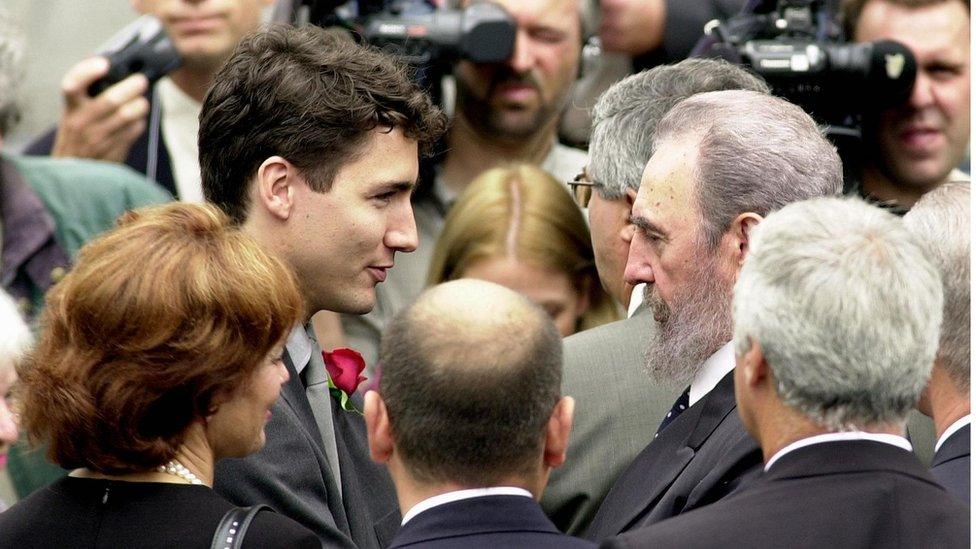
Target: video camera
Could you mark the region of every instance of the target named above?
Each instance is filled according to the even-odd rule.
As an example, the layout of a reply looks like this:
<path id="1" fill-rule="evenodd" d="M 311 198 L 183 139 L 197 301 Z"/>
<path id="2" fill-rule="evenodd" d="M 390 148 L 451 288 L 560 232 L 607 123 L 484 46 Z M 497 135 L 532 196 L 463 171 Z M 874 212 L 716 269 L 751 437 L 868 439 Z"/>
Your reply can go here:
<path id="1" fill-rule="evenodd" d="M 426 0 L 300 0 L 294 5 L 291 20 L 295 24 L 308 23 L 324 27 L 341 27 L 350 30 L 358 38 L 398 57 L 416 69 L 418 79 L 439 103 L 439 76 L 449 72 L 453 63 L 459 60 L 468 60 L 478 63 L 494 63 L 506 61 L 511 55 L 514 48 L 517 26 L 513 18 L 499 5 L 487 2 L 475 2 L 464 8 L 438 9 Z"/>
<path id="2" fill-rule="evenodd" d="M 864 117 L 875 115 L 885 108 L 899 104 L 909 98 L 915 81 L 916 65 L 914 57 L 908 48 L 897 42 L 886 40 L 864 43 L 847 43 L 840 28 L 833 5 L 826 0 L 764 0 L 756 2 L 752 13 L 741 14 L 724 23 L 712 22 L 705 29 L 713 40 L 698 52 L 705 56 L 722 58 L 747 67 L 767 80 L 774 93 L 800 106 L 827 128 L 827 134 L 840 149 L 859 143 Z"/>

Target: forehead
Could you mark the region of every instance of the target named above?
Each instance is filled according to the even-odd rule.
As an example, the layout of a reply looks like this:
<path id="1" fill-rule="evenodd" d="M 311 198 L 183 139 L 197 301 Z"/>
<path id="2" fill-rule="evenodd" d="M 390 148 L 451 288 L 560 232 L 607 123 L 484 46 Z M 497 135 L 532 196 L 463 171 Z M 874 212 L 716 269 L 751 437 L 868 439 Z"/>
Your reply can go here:
<path id="1" fill-rule="evenodd" d="M 870 41 L 882 39 L 890 39 L 898 41 L 909 47 L 915 55 L 923 60 L 929 58 L 968 57 L 969 50 L 970 22 L 969 14 L 962 2 L 957 0 L 950 0 L 937 4 L 916 8 L 909 8 L 892 4 L 879 0 L 868 2 L 863 9 L 855 32 L 857 41 Z"/>
<path id="2" fill-rule="evenodd" d="M 581 21 L 580 7 L 579 0 L 493 0 L 498 4 L 505 8 L 515 19 L 520 27 L 549 26 L 566 30 L 579 28 Z"/>
<path id="3" fill-rule="evenodd" d="M 692 220 L 697 218 L 697 208 L 694 196 L 694 168 L 697 156 L 697 142 L 691 137 L 678 140 L 671 140 L 661 144 L 646 165 L 634 209 L 635 213 L 656 222 L 674 218 Z"/>

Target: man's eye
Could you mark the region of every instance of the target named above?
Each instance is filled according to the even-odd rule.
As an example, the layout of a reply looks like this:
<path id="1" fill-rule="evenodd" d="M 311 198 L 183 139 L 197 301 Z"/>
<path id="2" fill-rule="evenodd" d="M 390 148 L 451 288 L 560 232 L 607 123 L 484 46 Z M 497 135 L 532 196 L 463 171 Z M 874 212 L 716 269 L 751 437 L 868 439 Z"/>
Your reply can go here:
<path id="1" fill-rule="evenodd" d="M 535 29 L 530 34 L 532 38 L 538 41 L 551 44 L 561 43 L 565 37 L 564 33 L 552 30 L 544 29 Z"/>

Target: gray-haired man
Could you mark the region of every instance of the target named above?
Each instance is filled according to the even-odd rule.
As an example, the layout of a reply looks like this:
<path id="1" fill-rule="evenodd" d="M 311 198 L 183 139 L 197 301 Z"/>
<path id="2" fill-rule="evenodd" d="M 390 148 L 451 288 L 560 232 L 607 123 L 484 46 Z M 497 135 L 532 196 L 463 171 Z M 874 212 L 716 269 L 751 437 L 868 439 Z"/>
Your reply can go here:
<path id="1" fill-rule="evenodd" d="M 937 439 L 931 473 L 947 488 L 968 503 L 970 498 L 970 266 L 970 183 L 946 183 L 924 195 L 904 217 L 905 225 L 916 237 L 941 274 L 945 299 L 939 349 L 928 385 L 922 394 L 918 409 L 935 420 Z"/>
<path id="2" fill-rule="evenodd" d="M 679 103 L 659 123 L 631 216 L 636 229 L 632 238 L 625 275 L 630 284 L 645 283 L 644 299 L 660 328 L 652 333 L 645 364 L 655 382 L 684 391 L 654 434 L 648 431 L 644 438 L 650 442 L 612 487 L 587 532 L 587 538 L 600 539 L 655 523 L 722 499 L 758 470 L 762 455 L 734 413 L 731 291 L 740 267 L 750 249 L 752 229 L 768 214 L 794 201 L 839 193 L 843 181 L 839 156 L 810 117 L 798 107 L 783 100 L 758 92 L 735 90 L 698 94 Z"/>
<path id="3" fill-rule="evenodd" d="M 762 448 L 765 471 L 761 480 L 723 501 L 665 522 L 607 541 L 606 547 L 784 547 L 969 547 L 969 509 L 939 486 L 911 452 L 911 446 L 903 436 L 906 419 L 927 380 L 938 345 L 942 293 L 938 273 L 896 217 L 856 199 L 823 198 L 790 205 L 771 215 L 752 232 L 750 250 L 735 287 L 735 395 L 741 420 Z"/>
<path id="4" fill-rule="evenodd" d="M 589 164 L 575 183 L 574 194 L 582 207 L 587 208 L 596 263 L 602 285 L 623 307 L 631 309 L 632 317 L 566 338 L 563 391 L 576 397 L 579 413 L 565 466 L 554 471 L 541 503 L 558 527 L 573 534 L 583 533 L 615 479 L 645 445 L 648 432 L 652 432 L 678 393 L 649 381 L 641 368 L 648 337 L 655 326 L 647 308 L 640 306 L 641 294 L 623 279 L 633 226 L 628 221 L 647 161 L 651 155 L 651 140 L 660 119 L 679 101 L 697 93 L 729 89 L 745 89 L 767 93 L 766 83 L 741 68 L 719 60 L 691 59 L 671 65 L 660 66 L 631 76 L 615 84 L 601 96 L 593 111 L 594 121 Z"/>

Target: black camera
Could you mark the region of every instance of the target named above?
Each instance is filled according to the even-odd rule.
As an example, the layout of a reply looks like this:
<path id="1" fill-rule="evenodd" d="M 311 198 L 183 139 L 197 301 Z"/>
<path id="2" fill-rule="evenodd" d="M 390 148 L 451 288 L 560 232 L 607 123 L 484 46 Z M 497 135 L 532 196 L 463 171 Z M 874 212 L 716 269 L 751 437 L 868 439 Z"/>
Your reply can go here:
<path id="1" fill-rule="evenodd" d="M 705 28 L 712 41 L 698 52 L 704 55 L 718 57 L 746 66 L 765 79 L 776 94 L 802 107 L 827 129 L 827 133 L 839 147 L 852 145 L 859 141 L 864 118 L 906 100 L 910 95 L 914 84 L 916 69 L 915 59 L 908 48 L 897 42 L 886 40 L 867 43 L 846 43 L 833 4 L 825 0 L 765 0 L 757 3 L 754 12 L 739 15 L 724 23 L 712 22 Z"/>
<path id="2" fill-rule="evenodd" d="M 301 0 L 292 7 L 291 22 L 298 24 L 307 23 L 325 27 L 340 27 L 348 29 L 359 39 L 376 46 L 408 63 L 416 69 L 419 82 L 439 102 L 439 77 L 450 72 L 451 65 L 459 60 L 468 60 L 479 63 L 498 63 L 507 60 L 513 52 L 517 28 L 516 22 L 501 6 L 487 2 L 475 2 L 462 9 L 438 9 L 427 0 L 350 0 L 343 3 L 338 0 Z"/>
<path id="3" fill-rule="evenodd" d="M 125 27 L 108 40 L 96 53 L 109 59 L 110 67 L 108 73 L 91 84 L 87 90 L 88 96 L 95 97 L 112 85 L 135 73 L 144 73 L 151 84 L 163 76 L 180 66 L 182 61 L 172 42 L 166 33 L 161 22 L 153 16 L 144 15 Z"/>

